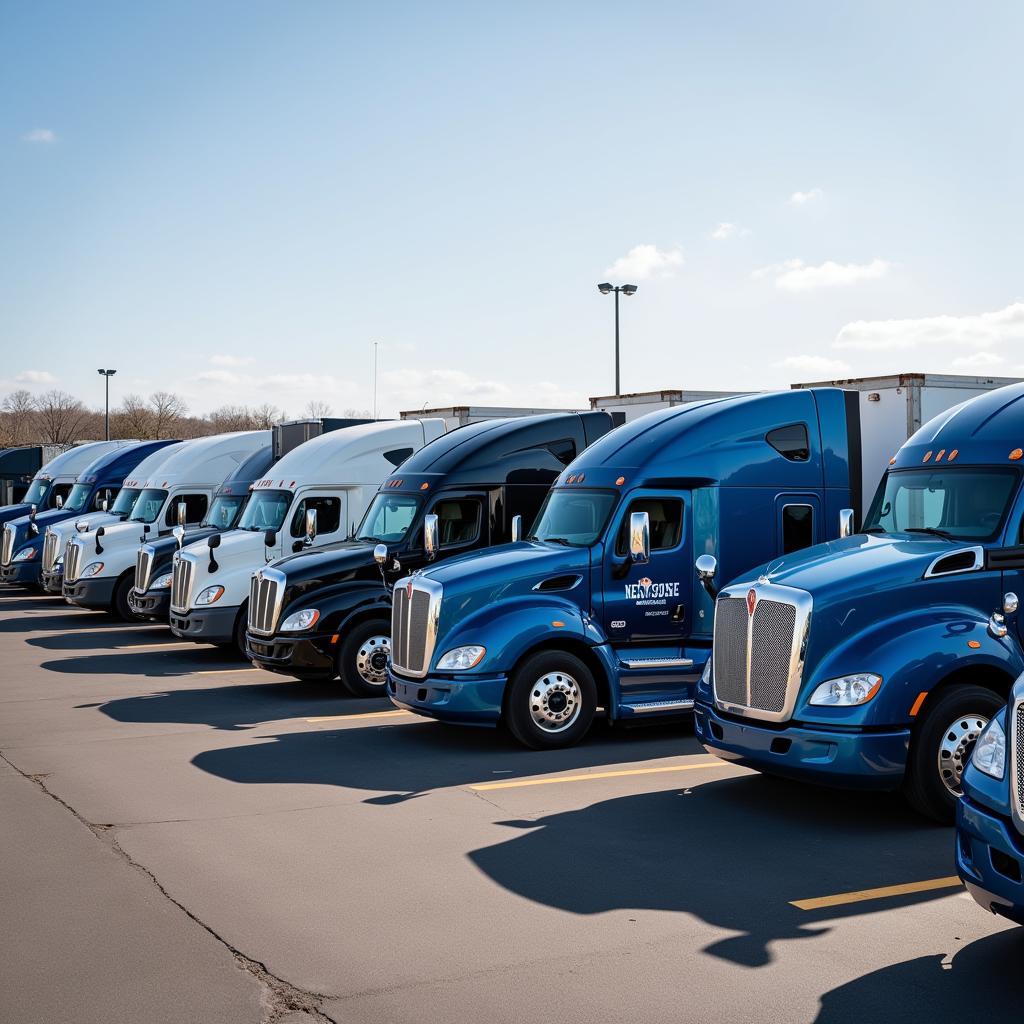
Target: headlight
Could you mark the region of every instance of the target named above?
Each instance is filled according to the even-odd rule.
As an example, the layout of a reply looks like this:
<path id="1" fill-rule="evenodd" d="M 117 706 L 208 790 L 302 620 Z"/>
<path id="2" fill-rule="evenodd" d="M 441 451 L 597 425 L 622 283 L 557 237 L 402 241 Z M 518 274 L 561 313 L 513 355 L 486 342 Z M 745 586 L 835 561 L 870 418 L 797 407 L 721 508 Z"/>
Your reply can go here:
<path id="1" fill-rule="evenodd" d="M 94 562 L 87 565 L 80 574 L 80 578 L 88 578 L 94 576 L 102 571 L 105 563 L 99 562 Z"/>
<path id="2" fill-rule="evenodd" d="M 172 585 L 173 573 L 165 573 L 152 582 L 150 589 L 167 589 Z"/>
<path id="3" fill-rule="evenodd" d="M 219 600 L 224 593 L 224 587 L 219 585 L 208 587 L 199 593 L 195 600 L 196 606 L 204 606 L 212 604 Z"/>
<path id="4" fill-rule="evenodd" d="M 24 548 L 14 555 L 12 562 L 23 562 L 31 560 L 37 555 L 37 548 L 31 547 L 33 548 Z"/>
<path id="5" fill-rule="evenodd" d="M 710 686 L 712 667 L 712 656 L 709 654 L 704 667 L 701 678 L 701 683 L 706 686 Z"/>
<path id="6" fill-rule="evenodd" d="M 971 759 L 973 766 L 985 774 L 997 780 L 1002 780 L 1005 772 L 1006 742 L 1005 734 L 998 717 L 991 720 L 977 741 Z"/>
<path id="7" fill-rule="evenodd" d="M 480 663 L 487 650 L 482 646 L 474 645 L 469 645 L 450 650 L 441 657 L 436 668 L 441 671 L 461 671 L 471 669 Z"/>
<path id="8" fill-rule="evenodd" d="M 320 614 L 317 609 L 306 609 L 289 615 L 279 627 L 281 631 L 300 631 L 305 630 L 311 627 L 318 621 Z"/>
<path id="9" fill-rule="evenodd" d="M 821 684 L 814 690 L 809 703 L 813 705 L 832 706 L 853 706 L 865 704 L 874 697 L 881 685 L 882 677 L 871 673 L 858 673 L 831 680 Z"/>

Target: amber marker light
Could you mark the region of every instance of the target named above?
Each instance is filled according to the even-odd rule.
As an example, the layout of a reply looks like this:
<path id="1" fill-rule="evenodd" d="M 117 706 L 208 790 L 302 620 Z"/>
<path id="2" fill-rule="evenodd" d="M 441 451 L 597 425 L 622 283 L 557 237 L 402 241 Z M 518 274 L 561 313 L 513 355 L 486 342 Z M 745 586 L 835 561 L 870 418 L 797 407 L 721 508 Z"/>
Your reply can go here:
<path id="1" fill-rule="evenodd" d="M 927 463 L 931 459 L 933 452 L 928 450 L 925 454 L 922 460 L 923 463 Z"/>
<path id="2" fill-rule="evenodd" d="M 938 453 L 935 458 L 936 463 L 941 460 L 945 454 L 945 449 L 941 449 Z"/>
<path id="3" fill-rule="evenodd" d="M 949 454 L 947 459 L 947 463 L 953 461 L 957 457 L 958 453 L 958 449 L 953 449 Z"/>
<path id="4" fill-rule="evenodd" d="M 623 485 L 625 481 L 625 477 L 621 476 L 617 478 L 615 482 L 617 486 L 619 486 Z"/>
<path id="5" fill-rule="evenodd" d="M 910 717 L 916 717 L 928 695 L 927 691 L 923 691 L 919 693 L 909 713 Z"/>
<path id="6" fill-rule="evenodd" d="M 896 456 L 893 456 L 889 461 L 890 466 L 895 464 L 896 462 Z"/>
<path id="7" fill-rule="evenodd" d="M 1020 460 L 1024 455 L 1024 451 L 1020 448 L 1015 448 L 1009 455 L 1009 460 L 1014 461 Z"/>
<path id="8" fill-rule="evenodd" d="M 425 482 L 421 484 L 420 489 L 422 491 L 429 489 L 429 482 Z"/>
<path id="9" fill-rule="evenodd" d="M 565 624 L 562 620 L 553 620 L 551 624 L 555 628 L 564 628 Z"/>
<path id="10" fill-rule="evenodd" d="M 981 647 L 981 643 L 976 640 L 967 640 L 967 646 L 972 649 L 978 649 Z"/>
<path id="11" fill-rule="evenodd" d="M 577 483 L 583 483 L 585 477 L 583 473 L 582 473 L 577 476 Z"/>

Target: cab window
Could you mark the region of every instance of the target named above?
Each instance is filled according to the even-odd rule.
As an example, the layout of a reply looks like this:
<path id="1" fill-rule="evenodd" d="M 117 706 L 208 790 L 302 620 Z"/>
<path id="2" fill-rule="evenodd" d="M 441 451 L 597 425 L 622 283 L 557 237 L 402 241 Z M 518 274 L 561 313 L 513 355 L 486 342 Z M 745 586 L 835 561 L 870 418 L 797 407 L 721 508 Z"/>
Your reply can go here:
<path id="1" fill-rule="evenodd" d="M 432 510 L 438 517 L 439 544 L 442 549 L 469 544 L 476 540 L 479 534 L 480 506 L 479 502 L 473 499 L 445 499 L 437 503 Z"/>
<path id="2" fill-rule="evenodd" d="M 203 494 L 180 494 L 172 497 L 168 503 L 165 519 L 166 525 L 171 526 L 178 525 L 178 505 L 183 503 L 186 507 L 185 522 L 189 524 L 197 524 L 201 522 L 206 513 L 208 505 L 208 497 Z"/>
<path id="3" fill-rule="evenodd" d="M 106 501 L 108 510 L 112 508 L 118 493 L 118 488 L 101 488 L 93 498 L 92 507 L 94 511 L 102 511 Z"/>
<path id="4" fill-rule="evenodd" d="M 315 509 L 317 518 L 317 535 L 324 535 L 336 532 L 340 526 L 341 516 L 341 499 L 336 496 L 311 496 L 300 500 L 292 519 L 290 531 L 292 537 L 297 538 L 305 536 L 305 529 L 306 511 Z"/>
<path id="5" fill-rule="evenodd" d="M 812 545 L 814 525 L 813 518 L 813 506 L 805 504 L 790 504 L 784 506 L 782 513 L 783 555 Z"/>
<path id="6" fill-rule="evenodd" d="M 682 502 L 677 499 L 644 498 L 633 500 L 623 517 L 616 545 L 617 555 L 626 555 L 628 547 L 630 517 L 633 512 L 647 512 L 650 523 L 650 543 L 651 551 L 666 550 L 676 547 L 680 540 L 682 529 Z"/>
<path id="7" fill-rule="evenodd" d="M 807 427 L 803 424 L 793 424 L 771 430 L 766 436 L 767 442 L 787 460 L 797 462 L 807 462 L 810 456 L 808 432 Z"/>

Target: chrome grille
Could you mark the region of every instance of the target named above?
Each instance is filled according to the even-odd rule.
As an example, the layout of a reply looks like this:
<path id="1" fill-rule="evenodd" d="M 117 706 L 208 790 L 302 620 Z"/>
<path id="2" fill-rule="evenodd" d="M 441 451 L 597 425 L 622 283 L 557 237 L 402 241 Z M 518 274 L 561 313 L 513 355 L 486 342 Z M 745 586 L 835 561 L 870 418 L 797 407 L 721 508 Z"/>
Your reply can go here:
<path id="1" fill-rule="evenodd" d="M 10 524 L 4 525 L 2 540 L 2 545 L 0 545 L 0 564 L 5 566 L 10 564 L 13 553 L 14 540 L 15 534 L 14 528 Z"/>
<path id="2" fill-rule="evenodd" d="M 149 589 L 155 552 L 151 545 L 141 545 L 137 552 L 134 588 L 139 594 L 143 594 Z"/>
<path id="3" fill-rule="evenodd" d="M 195 563 L 188 557 L 178 552 L 174 557 L 170 604 L 172 609 L 179 612 L 186 612 L 189 608 L 189 602 L 195 568 Z"/>
<path id="4" fill-rule="evenodd" d="M 43 572 L 51 572 L 55 564 L 58 553 L 59 537 L 52 529 L 47 529 L 45 534 L 41 558 L 41 567 Z"/>
<path id="5" fill-rule="evenodd" d="M 65 555 L 64 576 L 65 582 L 74 582 L 78 579 L 79 573 L 83 565 L 83 547 L 82 542 L 76 539 L 72 539 L 69 543 Z"/>
<path id="6" fill-rule="evenodd" d="M 248 609 L 248 625 L 251 632 L 265 636 L 272 636 L 276 629 L 285 593 L 286 577 L 280 570 L 265 568 L 253 574 L 250 585 L 250 595 Z"/>
<path id="7" fill-rule="evenodd" d="M 1013 794 L 1015 806 L 1017 827 L 1024 833 L 1024 697 L 1020 697 L 1012 708 L 1012 713 L 1009 721 L 1011 736 L 1011 762 L 1015 772 Z"/>
<path id="8" fill-rule="evenodd" d="M 399 581 L 395 586 L 392 598 L 392 662 L 396 670 L 405 675 L 418 678 L 427 674 L 435 644 L 442 592 L 441 584 L 427 578 L 417 577 Z"/>
<path id="9" fill-rule="evenodd" d="M 791 716 L 802 674 L 804 652 L 811 611 L 811 597 L 806 592 L 762 581 L 753 586 L 743 586 L 721 593 L 716 604 L 713 649 L 713 683 L 716 702 L 724 709 L 754 718 L 775 721 L 785 720 Z"/>

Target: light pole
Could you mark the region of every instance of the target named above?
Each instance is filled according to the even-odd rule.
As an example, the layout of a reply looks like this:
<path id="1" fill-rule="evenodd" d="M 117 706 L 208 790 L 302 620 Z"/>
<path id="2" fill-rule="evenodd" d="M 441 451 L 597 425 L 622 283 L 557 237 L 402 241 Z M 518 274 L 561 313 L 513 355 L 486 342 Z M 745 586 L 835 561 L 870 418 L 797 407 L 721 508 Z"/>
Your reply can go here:
<path id="1" fill-rule="evenodd" d="M 637 292 L 637 286 L 632 284 L 626 284 L 619 286 L 613 286 L 609 283 L 600 283 L 597 288 L 604 295 L 614 292 L 615 298 L 615 395 L 620 396 L 620 342 L 619 319 L 619 292 L 631 296 Z"/>
<path id="2" fill-rule="evenodd" d="M 98 374 L 105 376 L 105 439 L 110 440 L 109 417 L 109 385 L 110 377 L 114 375 L 117 371 L 114 369 L 98 369 Z"/>

